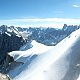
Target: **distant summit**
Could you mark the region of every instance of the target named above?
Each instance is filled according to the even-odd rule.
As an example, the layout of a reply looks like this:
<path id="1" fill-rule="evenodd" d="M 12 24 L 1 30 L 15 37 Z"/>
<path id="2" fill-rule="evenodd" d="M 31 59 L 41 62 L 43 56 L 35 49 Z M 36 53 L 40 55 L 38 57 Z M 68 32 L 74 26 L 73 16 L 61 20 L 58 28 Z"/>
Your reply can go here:
<path id="1" fill-rule="evenodd" d="M 69 32 L 74 31 L 80 28 L 80 24 L 79 26 L 77 25 L 70 25 L 64 24 L 63 29 L 64 31 L 68 31 Z"/>

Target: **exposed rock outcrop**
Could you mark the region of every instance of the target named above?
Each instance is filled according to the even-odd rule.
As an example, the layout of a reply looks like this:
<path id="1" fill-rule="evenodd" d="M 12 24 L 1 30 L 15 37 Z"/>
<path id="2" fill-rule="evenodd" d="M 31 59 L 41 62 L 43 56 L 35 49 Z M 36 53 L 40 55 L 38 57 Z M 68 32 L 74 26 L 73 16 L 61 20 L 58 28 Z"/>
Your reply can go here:
<path id="1" fill-rule="evenodd" d="M 12 26 L 10 27 L 8 27 L 4 25 L 0 27 L 0 72 L 5 73 L 8 71 L 9 70 L 7 70 L 10 65 L 8 65 L 12 63 L 10 62 L 14 62 L 14 59 L 12 57 L 7 54 L 7 53 L 12 51 L 19 50 L 20 47 L 24 45 L 27 41 L 27 39 L 24 39 L 22 35 L 20 34 L 19 33 L 17 29 Z"/>
<path id="2" fill-rule="evenodd" d="M 0 73 L 0 80 L 11 80 L 8 75 Z"/>

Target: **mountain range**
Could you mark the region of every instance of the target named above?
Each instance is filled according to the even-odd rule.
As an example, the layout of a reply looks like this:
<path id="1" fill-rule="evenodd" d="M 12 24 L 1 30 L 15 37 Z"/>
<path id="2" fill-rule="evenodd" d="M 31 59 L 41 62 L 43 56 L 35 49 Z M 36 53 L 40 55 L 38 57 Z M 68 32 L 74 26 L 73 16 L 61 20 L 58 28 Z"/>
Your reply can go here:
<path id="1" fill-rule="evenodd" d="M 9 53 L 9 55 L 13 57 L 15 61 L 21 63 L 19 66 L 13 69 L 8 73 L 13 80 L 77 80 L 79 76 L 80 70 L 80 52 L 79 54 L 80 50 L 80 29 L 78 30 L 77 30 L 70 35 L 64 39 L 59 43 L 55 46 L 46 46 L 42 44 L 35 41 L 32 41 L 31 43 L 33 47 L 27 50 L 23 51 L 14 51 Z M 36 48 L 35 46 L 36 44 Z"/>
<path id="2" fill-rule="evenodd" d="M 50 80 L 77 80 L 80 71 L 79 62 L 80 57 L 79 50 L 80 44 L 79 46 L 80 39 L 79 41 L 80 26 L 76 25 L 70 25 L 64 24 L 63 28 L 61 29 L 51 28 L 47 27 L 47 28 L 42 27 L 36 28 L 37 27 L 33 28 L 32 27 L 26 28 L 16 27 L 12 26 L 8 27 L 9 26 L 5 25 L 0 26 L 0 62 L 0 72 L 6 74 L 7 74 L 14 80 Z M 38 73 L 40 74 L 37 74 Z"/>

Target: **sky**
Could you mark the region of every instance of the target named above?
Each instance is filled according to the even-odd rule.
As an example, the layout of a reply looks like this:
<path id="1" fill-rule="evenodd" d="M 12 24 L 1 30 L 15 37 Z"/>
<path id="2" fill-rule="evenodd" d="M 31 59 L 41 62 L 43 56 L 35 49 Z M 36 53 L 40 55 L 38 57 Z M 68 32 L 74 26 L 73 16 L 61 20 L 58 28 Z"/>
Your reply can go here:
<path id="1" fill-rule="evenodd" d="M 62 27 L 62 25 L 66 23 L 67 24 L 80 24 L 80 0 L 0 0 L 0 25 L 8 25 L 21 26 L 25 27 L 32 26 L 38 27 L 36 26 L 41 26 L 45 27 L 43 26 L 54 27 Z"/>

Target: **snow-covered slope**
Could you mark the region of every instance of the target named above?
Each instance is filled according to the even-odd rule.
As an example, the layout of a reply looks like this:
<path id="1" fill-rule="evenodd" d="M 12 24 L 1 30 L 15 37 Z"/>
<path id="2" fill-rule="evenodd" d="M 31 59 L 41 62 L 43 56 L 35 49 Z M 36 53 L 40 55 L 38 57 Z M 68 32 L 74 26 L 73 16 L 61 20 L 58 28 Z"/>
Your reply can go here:
<path id="1" fill-rule="evenodd" d="M 80 75 L 79 78 L 76 80 L 80 80 Z"/>
<path id="2" fill-rule="evenodd" d="M 77 79 L 79 75 L 79 67 L 77 67 L 77 63 L 78 65 L 80 61 L 80 30 L 78 30 L 72 33 L 72 34 L 62 41 L 57 45 L 54 47 L 50 47 L 50 48 L 46 50 L 45 51 L 43 47 L 40 47 L 38 46 L 25 51 L 13 52 L 9 53 L 10 55 L 14 57 L 15 60 L 20 62 L 24 62 L 24 64 L 9 72 L 10 77 L 14 79 L 12 80 L 77 80 Z M 34 44 L 37 44 L 35 43 L 37 42 L 33 41 Z M 37 52 L 36 50 L 39 48 L 39 49 Z M 41 53 L 40 50 L 43 50 Z"/>
<path id="3" fill-rule="evenodd" d="M 20 48 L 20 51 L 13 51 L 13 52 L 8 53 L 12 56 L 12 55 L 15 61 L 23 62 L 24 64 L 26 57 L 28 57 L 28 56 L 38 55 L 41 54 L 47 51 L 52 48 L 51 46 L 46 46 L 42 44 L 35 41 L 35 40 L 32 41 L 31 44 L 30 43 L 29 44 L 26 44 Z M 33 47 L 27 50 L 27 48 L 28 46 Z M 29 45 L 27 46 L 27 45 Z M 22 50 L 22 51 L 21 51 Z M 24 57 L 25 57 L 25 58 Z"/>

